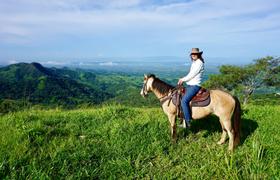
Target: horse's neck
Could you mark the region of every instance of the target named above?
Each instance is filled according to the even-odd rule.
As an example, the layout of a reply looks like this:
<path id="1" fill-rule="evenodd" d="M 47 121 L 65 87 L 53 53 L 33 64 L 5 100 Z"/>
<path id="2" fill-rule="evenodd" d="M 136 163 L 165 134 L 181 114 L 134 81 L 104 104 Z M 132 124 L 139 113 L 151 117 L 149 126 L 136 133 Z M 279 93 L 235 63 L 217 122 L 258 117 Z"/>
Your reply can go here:
<path id="1" fill-rule="evenodd" d="M 152 89 L 152 90 L 157 98 L 159 99 L 164 97 L 164 96 L 168 95 L 168 93 L 173 87 L 167 84 L 163 84 L 166 85 L 166 89 L 169 89 L 164 93 L 163 93 L 156 87 Z"/>
<path id="2" fill-rule="evenodd" d="M 151 90 L 154 92 L 155 96 L 159 99 L 165 96 L 165 95 L 161 93 L 156 89 Z"/>

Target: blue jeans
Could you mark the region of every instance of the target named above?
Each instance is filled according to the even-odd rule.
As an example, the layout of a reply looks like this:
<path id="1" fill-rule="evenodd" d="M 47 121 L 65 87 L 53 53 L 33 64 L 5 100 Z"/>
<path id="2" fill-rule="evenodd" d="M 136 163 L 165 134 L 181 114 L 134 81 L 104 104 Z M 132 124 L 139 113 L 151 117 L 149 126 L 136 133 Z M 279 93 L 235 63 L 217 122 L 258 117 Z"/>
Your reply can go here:
<path id="1" fill-rule="evenodd" d="M 181 102 L 181 106 L 184 114 L 184 118 L 186 122 L 186 123 L 190 123 L 192 115 L 191 117 L 191 110 L 189 106 L 189 103 L 191 100 L 197 93 L 200 89 L 201 87 L 197 85 L 187 85 L 186 89 L 186 93 L 185 94 L 182 98 Z"/>

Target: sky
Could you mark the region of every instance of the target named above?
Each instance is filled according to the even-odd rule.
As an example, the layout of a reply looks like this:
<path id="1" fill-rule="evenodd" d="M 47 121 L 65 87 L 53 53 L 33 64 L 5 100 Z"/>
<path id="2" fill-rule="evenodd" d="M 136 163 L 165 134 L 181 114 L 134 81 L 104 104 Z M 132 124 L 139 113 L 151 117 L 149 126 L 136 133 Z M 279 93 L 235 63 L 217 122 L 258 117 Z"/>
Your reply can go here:
<path id="1" fill-rule="evenodd" d="M 46 60 L 56 62 L 70 61 L 75 59 L 118 58 L 165 57 L 187 57 L 192 47 L 198 47 L 204 52 L 203 57 L 220 60 L 235 59 L 240 61 L 244 59 L 260 58 L 269 55 L 278 57 L 280 53 L 280 5 L 279 0 L 236 0 L 232 1 L 218 0 L 0 0 L 0 64 L 24 61 Z"/>

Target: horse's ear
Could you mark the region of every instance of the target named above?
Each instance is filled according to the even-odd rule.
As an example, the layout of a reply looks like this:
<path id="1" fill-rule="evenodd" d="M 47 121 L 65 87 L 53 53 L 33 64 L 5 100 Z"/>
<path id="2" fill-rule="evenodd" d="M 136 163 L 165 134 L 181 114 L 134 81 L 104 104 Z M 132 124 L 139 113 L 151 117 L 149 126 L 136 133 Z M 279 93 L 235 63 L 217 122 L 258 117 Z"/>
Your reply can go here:
<path id="1" fill-rule="evenodd" d="M 144 79 L 145 79 L 152 78 L 150 77 L 156 78 L 154 74 L 144 74 Z"/>
<path id="2" fill-rule="evenodd" d="M 153 74 L 149 74 L 148 77 L 151 78 L 149 77 L 155 78 L 157 77 Z"/>
<path id="3" fill-rule="evenodd" d="M 144 75 L 144 79 L 147 79 L 148 77 L 145 73 Z"/>

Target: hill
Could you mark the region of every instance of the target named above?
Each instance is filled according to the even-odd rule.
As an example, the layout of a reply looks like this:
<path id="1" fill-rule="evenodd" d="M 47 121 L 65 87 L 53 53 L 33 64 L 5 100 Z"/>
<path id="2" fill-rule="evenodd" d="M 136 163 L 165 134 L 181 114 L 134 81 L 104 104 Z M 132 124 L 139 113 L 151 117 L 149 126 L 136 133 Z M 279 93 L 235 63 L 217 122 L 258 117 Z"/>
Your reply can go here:
<path id="1" fill-rule="evenodd" d="M 112 95 L 97 88 L 99 86 L 94 87 L 90 85 L 82 82 L 84 80 L 91 81 L 91 84 L 94 84 L 95 76 L 93 73 L 86 72 L 82 73 L 66 69 L 47 68 L 38 63 L 19 63 L 0 68 L 0 99 L 8 99 L 19 100 L 19 99 L 34 103 L 55 104 L 64 104 L 68 106 L 75 105 L 81 103 L 100 103 L 107 99 L 111 97 Z"/>
<path id="2" fill-rule="evenodd" d="M 221 128 L 217 118 L 212 117 L 192 123 L 192 129 L 186 135 L 180 128 L 177 145 L 170 144 L 169 129 L 169 122 L 160 108 L 133 108 L 125 106 L 114 106 L 110 105 L 97 108 L 70 110 L 72 111 L 58 110 L 32 110 L 13 113 L 0 117 L 0 177 L 4 179 L 58 179 L 62 178 L 71 179 L 175 179 L 179 178 L 188 179 L 277 179 L 280 175 L 280 137 L 279 133 L 280 124 L 279 120 L 280 114 L 279 106 L 262 106 L 250 105 L 245 108 L 242 117 L 242 143 L 232 154 L 227 151 L 227 144 L 221 146 L 216 144 L 221 134 Z"/>
<path id="3" fill-rule="evenodd" d="M 158 105 L 158 101 L 153 94 L 147 101 L 140 96 L 140 92 L 143 81 L 143 74 L 132 74 L 97 71 L 85 69 L 62 67 L 64 68 L 44 67 L 38 63 L 19 63 L 0 68 L 0 88 L 1 92 L 0 97 L 0 114 L 23 109 L 33 105 L 48 107 L 62 106 L 68 108 L 74 108 L 80 106 L 88 106 L 98 104 L 109 104 L 114 103 L 127 105 L 135 107 L 144 106 L 154 106 Z M 167 80 L 172 81 L 172 77 Z"/>

